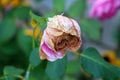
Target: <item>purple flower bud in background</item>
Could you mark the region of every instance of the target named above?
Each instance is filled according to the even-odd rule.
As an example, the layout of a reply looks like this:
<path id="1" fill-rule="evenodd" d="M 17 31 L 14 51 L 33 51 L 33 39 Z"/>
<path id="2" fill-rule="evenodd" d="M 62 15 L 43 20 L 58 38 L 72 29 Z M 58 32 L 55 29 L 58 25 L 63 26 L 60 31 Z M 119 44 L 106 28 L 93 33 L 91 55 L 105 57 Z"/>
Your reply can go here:
<path id="1" fill-rule="evenodd" d="M 120 0 L 88 0 L 90 4 L 91 3 L 92 3 L 92 7 L 90 11 L 90 16 L 89 14 L 90 18 L 98 17 L 101 21 L 102 20 L 107 19 L 113 17 L 117 12 L 119 8 L 120 10 Z"/>

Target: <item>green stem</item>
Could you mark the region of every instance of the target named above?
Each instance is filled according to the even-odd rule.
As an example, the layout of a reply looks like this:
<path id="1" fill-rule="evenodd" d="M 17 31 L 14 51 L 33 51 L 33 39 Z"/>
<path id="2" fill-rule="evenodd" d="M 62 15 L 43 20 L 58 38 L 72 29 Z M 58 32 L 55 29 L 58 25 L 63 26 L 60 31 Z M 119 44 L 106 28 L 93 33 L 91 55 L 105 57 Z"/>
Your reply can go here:
<path id="1" fill-rule="evenodd" d="M 30 63 L 26 72 L 25 79 L 25 80 L 29 80 L 30 71 L 32 67 Z M 33 32 L 32 37 L 33 35 L 32 40 L 32 45 L 34 51 L 35 45 L 34 33 L 36 28 L 36 26 L 33 30 Z"/>
<path id="2" fill-rule="evenodd" d="M 34 28 L 33 31 L 32 37 L 33 35 L 32 39 L 32 43 L 33 49 L 35 48 L 35 44 L 34 33 L 36 28 Z"/>
<path id="3" fill-rule="evenodd" d="M 26 72 L 25 79 L 25 80 L 29 80 L 30 71 L 32 67 L 30 63 Z"/>
<path id="4" fill-rule="evenodd" d="M 79 56 L 83 53 L 76 52 L 74 53 Z"/>

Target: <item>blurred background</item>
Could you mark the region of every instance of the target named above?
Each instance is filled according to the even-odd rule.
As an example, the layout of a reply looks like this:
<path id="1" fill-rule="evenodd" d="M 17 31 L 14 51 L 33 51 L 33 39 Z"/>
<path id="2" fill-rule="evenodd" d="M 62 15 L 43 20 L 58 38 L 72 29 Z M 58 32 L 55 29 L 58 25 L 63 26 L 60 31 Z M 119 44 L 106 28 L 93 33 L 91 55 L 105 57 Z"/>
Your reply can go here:
<path id="1" fill-rule="evenodd" d="M 14 78 L 10 77 L 6 79 L 4 76 L 8 71 L 9 73 L 9 69 L 13 70 L 18 68 L 22 71 L 21 72 L 20 74 L 24 77 L 26 73 L 25 73 L 28 68 L 29 62 L 32 61 L 34 63 L 38 61 L 35 61 L 34 57 L 30 58 L 31 52 L 33 51 L 32 48 L 32 38 L 33 29 L 36 23 L 32 20 L 29 13 L 31 11 L 35 14 L 42 17 L 52 17 L 56 15 L 64 13 L 63 15 L 77 20 L 81 28 L 81 34 L 83 43 L 81 48 L 80 50 L 81 52 L 86 48 L 91 46 L 96 48 L 101 54 L 105 60 L 114 65 L 120 67 L 120 57 L 119 59 L 120 53 L 120 10 L 118 10 L 116 14 L 111 18 L 102 21 L 96 18 L 90 19 L 89 16 L 89 12 L 91 8 L 92 5 L 88 4 L 88 0 L 0 0 L 0 80 L 20 80 L 23 78 Z M 68 59 L 66 68 L 65 73 L 59 80 L 94 80 L 92 77 L 81 69 L 80 68 L 78 57 L 71 52 L 67 51 L 67 57 Z M 47 61 L 43 61 L 31 70 L 30 76 L 29 80 L 51 80 L 45 72 Z M 35 31 L 35 35 L 34 37 L 36 41 L 36 48 L 38 48 L 40 43 L 41 36 L 43 31 L 46 26 L 42 26 L 42 27 L 38 29 Z M 35 55 L 39 57 L 39 54 Z"/>

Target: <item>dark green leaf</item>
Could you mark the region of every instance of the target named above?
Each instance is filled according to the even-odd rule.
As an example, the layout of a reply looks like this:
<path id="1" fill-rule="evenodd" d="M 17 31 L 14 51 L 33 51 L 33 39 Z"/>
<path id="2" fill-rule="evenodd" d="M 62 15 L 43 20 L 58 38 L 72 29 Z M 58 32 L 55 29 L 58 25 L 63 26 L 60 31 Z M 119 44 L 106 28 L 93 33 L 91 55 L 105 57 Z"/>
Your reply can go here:
<path id="1" fill-rule="evenodd" d="M 25 70 L 21 69 L 11 66 L 6 66 L 4 69 L 4 75 L 19 75 L 23 73 L 24 71 Z"/>
<path id="2" fill-rule="evenodd" d="M 5 79 L 8 80 L 16 80 L 15 77 L 18 76 L 24 72 L 24 71 L 25 70 L 21 69 L 11 66 L 6 66 L 4 69 L 4 75 L 6 76 Z"/>
<path id="3" fill-rule="evenodd" d="M 114 34 L 113 35 L 116 41 L 120 42 L 120 22 L 117 28 L 116 27 Z M 119 43 L 118 42 L 118 44 L 119 44 Z"/>
<path id="4" fill-rule="evenodd" d="M 41 61 L 39 55 L 39 48 L 35 48 L 32 52 L 29 59 L 30 63 L 33 67 L 35 67 L 39 65 Z"/>
<path id="5" fill-rule="evenodd" d="M 17 54 L 19 50 L 18 46 L 15 41 L 11 42 L 13 41 L 9 41 L 4 44 L 5 45 L 0 46 L 0 50 L 2 54 L 3 53 L 9 55 Z"/>
<path id="6" fill-rule="evenodd" d="M 25 28 L 21 29 L 20 29 L 18 33 L 17 39 L 19 47 L 27 54 L 28 57 L 32 49 L 32 37 L 30 37 L 26 35 L 25 36 L 24 29 Z"/>
<path id="7" fill-rule="evenodd" d="M 0 23 L 0 44 L 1 44 L 10 40 L 14 35 L 16 31 L 16 27 L 14 22 L 13 19 L 5 18 L 7 19 L 3 19 Z"/>
<path id="8" fill-rule="evenodd" d="M 66 62 L 67 64 L 66 57 L 65 57 L 62 59 L 58 60 L 54 62 L 48 62 L 46 70 L 46 74 L 50 77 L 51 80 L 56 80 L 63 76 L 66 68 Z"/>
<path id="9" fill-rule="evenodd" d="M 63 13 L 64 12 L 65 4 L 65 0 L 53 0 L 54 6 L 54 8 L 55 12 L 59 12 Z"/>
<path id="10" fill-rule="evenodd" d="M 115 80 L 113 79 L 117 80 L 117 78 L 120 78 L 120 68 L 118 68 L 108 63 L 102 58 L 97 50 L 93 48 L 88 48 L 81 54 L 80 63 L 84 70 L 91 74 L 92 75 L 94 76 L 92 77 L 99 78 L 103 78 L 107 80 Z"/>
<path id="11" fill-rule="evenodd" d="M 3 79 L 2 80 L 16 80 L 16 78 L 11 76 L 8 76 Z M 1 80 L 1 79 L 0 80 Z"/>
<path id="12" fill-rule="evenodd" d="M 80 64 L 77 64 L 80 62 L 77 60 L 73 60 L 75 61 L 69 61 L 67 65 L 67 68 L 66 73 L 68 74 L 72 74 L 76 73 L 80 71 Z M 73 64 L 74 64 L 74 65 L 73 66 Z"/>
<path id="13" fill-rule="evenodd" d="M 78 0 L 74 2 L 70 7 L 67 12 L 69 16 L 74 17 L 76 17 L 83 16 L 86 6 L 86 0 Z"/>
<path id="14" fill-rule="evenodd" d="M 41 17 L 36 15 L 30 11 L 30 15 L 33 21 L 37 22 L 37 26 L 42 27 L 40 28 L 44 28 L 46 26 L 47 20 L 45 17 Z"/>
<path id="15" fill-rule="evenodd" d="M 101 36 L 101 31 L 102 25 L 101 24 L 98 20 L 86 19 L 80 22 L 82 31 L 84 31 L 88 36 L 89 37 L 94 40 L 99 40 Z"/>
<path id="16" fill-rule="evenodd" d="M 20 7 L 17 7 L 14 9 L 12 14 L 15 14 L 13 16 L 20 19 L 29 19 L 30 18 L 29 14 L 30 8 L 28 7 L 22 6 L 18 6 Z"/>
<path id="17" fill-rule="evenodd" d="M 46 17 L 52 17 L 57 14 L 57 13 L 53 11 L 45 14 L 43 15 Z"/>
<path id="18" fill-rule="evenodd" d="M 72 76 L 66 76 L 65 75 L 64 80 L 75 80 L 77 79 Z"/>
<path id="19" fill-rule="evenodd" d="M 46 62 L 45 60 L 41 62 L 40 65 L 39 65 L 32 69 L 30 73 L 30 76 L 29 80 L 40 80 L 38 79 L 43 80 L 49 80 L 49 77 L 46 75 L 45 70 L 47 62 L 47 60 Z"/>

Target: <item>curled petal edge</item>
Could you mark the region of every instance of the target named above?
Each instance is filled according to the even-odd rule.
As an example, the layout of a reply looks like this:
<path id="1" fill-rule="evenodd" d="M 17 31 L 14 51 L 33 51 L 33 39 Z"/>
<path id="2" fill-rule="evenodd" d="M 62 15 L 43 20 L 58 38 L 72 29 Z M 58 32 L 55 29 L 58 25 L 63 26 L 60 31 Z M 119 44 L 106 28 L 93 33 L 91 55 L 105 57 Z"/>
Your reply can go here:
<path id="1" fill-rule="evenodd" d="M 41 54 L 40 55 L 41 60 L 42 59 L 46 59 L 52 62 L 58 59 L 60 59 L 64 57 L 65 53 L 65 51 L 62 51 L 56 52 L 49 47 L 51 46 L 49 46 L 44 42 L 43 42 L 40 49 L 40 53 L 43 53 Z M 44 55 L 44 56 L 43 57 L 43 55 Z"/>

